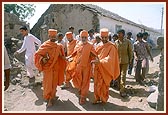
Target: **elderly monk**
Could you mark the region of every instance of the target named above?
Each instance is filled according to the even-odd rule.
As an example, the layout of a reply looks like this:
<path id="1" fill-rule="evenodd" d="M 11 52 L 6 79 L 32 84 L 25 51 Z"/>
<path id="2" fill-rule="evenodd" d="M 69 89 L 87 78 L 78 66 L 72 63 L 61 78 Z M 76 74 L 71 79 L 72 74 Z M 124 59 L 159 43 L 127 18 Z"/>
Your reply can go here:
<path id="1" fill-rule="evenodd" d="M 108 41 L 108 33 L 109 35 L 108 29 L 104 28 L 100 30 L 100 34 L 103 45 L 100 46 L 96 48 L 96 52 L 98 53 L 98 57 L 100 62 L 96 64 L 94 63 L 97 61 L 92 61 L 93 63 L 91 64 L 95 64 L 94 71 L 94 96 L 95 100 L 94 100 L 93 104 L 100 103 L 101 103 L 105 104 L 107 101 L 109 97 L 109 88 L 111 80 L 114 80 L 119 76 L 120 72 L 119 63 L 118 52 L 116 46 L 112 43 Z"/>
<path id="2" fill-rule="evenodd" d="M 93 46 L 94 45 L 91 45 L 88 41 L 88 32 L 85 30 L 81 31 L 80 34 L 81 42 L 77 44 L 74 50 L 74 51 L 67 59 L 71 57 L 77 56 L 75 60 L 76 66 L 75 71 L 75 75 L 72 80 L 75 87 L 76 88 L 79 90 L 80 99 L 79 102 L 80 104 L 84 104 L 86 101 L 86 97 L 88 94 L 90 82 L 91 72 L 91 60 L 95 58 L 96 58 L 97 61 L 98 59 L 97 54 Z"/>
<path id="3" fill-rule="evenodd" d="M 56 92 L 57 85 L 61 85 L 63 83 L 64 79 L 65 61 L 63 46 L 60 44 L 55 43 L 57 32 L 57 30 L 51 29 L 50 30 L 49 28 L 48 33 L 49 40 L 48 40 L 43 43 L 35 54 L 35 64 L 38 69 L 43 72 L 43 98 L 47 100 L 48 101 L 47 106 L 48 107 L 52 106 L 53 104 L 53 100 L 55 96 Z"/>
<path id="4" fill-rule="evenodd" d="M 76 67 L 75 62 L 75 56 L 74 59 L 69 62 L 67 62 L 67 66 L 65 72 L 66 72 L 65 83 L 62 87 L 62 89 L 68 88 L 70 84 L 70 81 L 74 75 L 75 65 Z M 73 33 L 71 32 L 67 32 L 66 35 L 67 41 L 68 39 L 67 48 L 67 56 L 70 56 L 73 52 L 76 45 L 78 41 L 73 38 Z"/>

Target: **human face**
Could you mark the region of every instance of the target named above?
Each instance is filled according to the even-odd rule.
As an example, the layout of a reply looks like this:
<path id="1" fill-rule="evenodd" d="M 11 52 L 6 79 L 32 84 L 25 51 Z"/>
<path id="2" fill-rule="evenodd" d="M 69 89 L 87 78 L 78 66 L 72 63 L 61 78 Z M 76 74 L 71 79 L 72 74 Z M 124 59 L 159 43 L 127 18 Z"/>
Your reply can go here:
<path id="1" fill-rule="evenodd" d="M 64 36 L 59 36 L 58 39 L 58 41 L 62 41 L 63 37 Z"/>
<path id="2" fill-rule="evenodd" d="M 74 38 L 67 38 L 67 39 L 70 43 L 73 39 Z"/>
<path id="3" fill-rule="evenodd" d="M 118 38 L 121 39 L 125 38 L 124 37 L 124 34 L 121 32 L 118 33 Z"/>
<path id="4" fill-rule="evenodd" d="M 96 37 L 96 42 L 99 43 L 100 43 L 101 39 L 98 37 Z"/>
<path id="5" fill-rule="evenodd" d="M 22 36 L 26 36 L 28 33 L 28 31 L 26 30 L 20 29 L 20 34 L 21 32 Z"/>
<path id="6" fill-rule="evenodd" d="M 56 36 L 49 36 L 49 38 L 51 42 L 55 42 L 56 40 Z"/>
<path id="7" fill-rule="evenodd" d="M 112 37 L 115 42 L 118 38 L 116 37 Z"/>
<path id="8" fill-rule="evenodd" d="M 88 38 L 89 37 L 83 36 L 81 37 L 82 43 L 86 43 Z"/>
<path id="9" fill-rule="evenodd" d="M 101 36 L 101 41 L 102 39 L 103 44 L 108 42 L 109 37 L 107 36 Z"/>

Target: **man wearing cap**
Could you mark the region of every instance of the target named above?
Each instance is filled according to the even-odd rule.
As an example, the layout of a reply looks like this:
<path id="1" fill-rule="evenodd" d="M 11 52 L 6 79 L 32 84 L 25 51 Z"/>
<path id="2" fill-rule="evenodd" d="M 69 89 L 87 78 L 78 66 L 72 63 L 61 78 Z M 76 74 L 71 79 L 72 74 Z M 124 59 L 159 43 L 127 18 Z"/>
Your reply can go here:
<path id="1" fill-rule="evenodd" d="M 22 26 L 21 28 L 20 26 L 20 33 L 24 36 L 24 40 L 22 45 L 20 49 L 15 52 L 14 55 L 19 55 L 17 54 L 21 53 L 26 50 L 25 57 L 25 63 L 27 72 L 27 76 L 29 76 L 29 85 L 33 85 L 35 81 L 35 75 L 34 70 L 36 69 L 34 63 L 34 55 L 36 51 L 35 45 L 39 46 L 41 45 L 41 41 L 33 35 L 29 33 L 28 34 L 28 30 L 26 26 Z"/>
<path id="2" fill-rule="evenodd" d="M 94 99 L 95 97 L 93 104 L 100 103 L 100 102 L 104 104 L 106 103 L 109 97 L 109 88 L 111 80 L 116 80 L 120 73 L 119 63 L 117 47 L 116 49 L 116 45 L 107 40 L 109 39 L 108 36 L 109 32 L 108 29 L 104 28 L 100 30 L 100 34 L 101 40 L 103 43 L 104 44 L 96 48 L 96 52 L 98 53 L 99 63 L 95 64 L 96 61 L 92 61 L 94 65 L 95 63 L 94 76 Z"/>
<path id="3" fill-rule="evenodd" d="M 134 50 L 135 66 L 135 75 L 136 83 L 137 81 L 140 85 L 144 85 L 143 82 L 143 81 L 145 78 L 147 66 L 149 64 L 148 59 L 148 54 L 150 57 L 152 62 L 153 62 L 153 58 L 150 52 L 149 46 L 148 46 L 147 42 L 142 40 L 143 36 L 143 34 L 142 33 L 138 33 L 137 36 L 137 40 L 134 44 Z M 142 70 L 142 74 L 141 72 Z"/>
<path id="4" fill-rule="evenodd" d="M 63 89 L 68 88 L 70 84 L 70 80 L 73 78 L 74 74 L 75 66 L 76 68 L 75 59 L 77 57 L 72 57 L 74 58 L 70 60 L 72 61 L 67 62 L 67 66 L 65 71 L 66 75 L 65 79 L 65 83 L 62 88 Z M 67 32 L 66 35 L 67 41 L 68 39 L 67 48 L 67 56 L 70 56 L 73 52 L 76 45 L 78 41 L 73 38 L 73 36 L 72 32 Z"/>
<path id="5" fill-rule="evenodd" d="M 79 103 L 82 104 L 84 104 L 86 102 L 86 98 L 88 94 L 90 82 L 91 72 L 91 62 L 92 58 L 96 58 L 97 61 L 98 59 L 97 54 L 93 46 L 89 43 L 88 42 L 88 32 L 85 30 L 84 30 L 80 32 L 81 41 L 77 44 L 75 48 L 73 53 L 69 56 L 66 58 L 68 59 L 72 57 L 76 56 L 75 62 L 76 64 L 75 75 L 72 80 L 75 87 L 76 88 L 79 90 L 80 99 Z"/>
<path id="6" fill-rule="evenodd" d="M 35 64 L 38 69 L 43 72 L 43 98 L 47 100 L 48 101 L 47 106 L 48 107 L 53 105 L 53 100 L 55 96 L 56 92 L 57 85 L 61 85 L 63 83 L 64 79 L 65 61 L 65 56 L 63 48 L 64 47 L 60 44 L 55 43 L 57 34 L 57 30 L 51 29 L 50 30 L 49 28 L 48 33 L 49 40 L 48 40 L 43 43 L 35 54 Z"/>
<path id="7" fill-rule="evenodd" d="M 133 55 L 132 46 L 130 41 L 124 37 L 125 35 L 125 30 L 122 29 L 117 32 L 118 34 L 118 40 L 115 41 L 115 43 L 118 49 L 119 58 L 120 66 L 120 72 L 119 81 L 120 87 L 119 85 L 120 93 L 121 97 L 126 97 L 127 95 L 125 89 L 126 77 L 126 73 L 128 68 L 128 64 L 131 64 L 132 62 Z"/>

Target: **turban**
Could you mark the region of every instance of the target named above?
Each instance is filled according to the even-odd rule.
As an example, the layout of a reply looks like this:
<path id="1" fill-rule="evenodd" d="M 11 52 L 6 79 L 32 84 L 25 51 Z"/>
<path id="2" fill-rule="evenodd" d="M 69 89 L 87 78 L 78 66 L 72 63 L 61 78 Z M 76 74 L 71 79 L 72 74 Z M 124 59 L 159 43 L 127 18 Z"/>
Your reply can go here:
<path id="1" fill-rule="evenodd" d="M 56 36 L 57 34 L 57 30 L 53 29 L 49 29 L 48 31 L 48 35 L 52 36 Z"/>
<path id="2" fill-rule="evenodd" d="M 108 36 L 109 34 L 109 32 L 107 28 L 104 28 L 100 30 L 100 35 L 103 36 Z"/>
<path id="3" fill-rule="evenodd" d="M 84 30 L 80 32 L 80 37 L 88 37 L 88 32 L 85 30 Z"/>
<path id="4" fill-rule="evenodd" d="M 67 32 L 66 34 L 66 38 L 73 38 L 72 32 Z"/>

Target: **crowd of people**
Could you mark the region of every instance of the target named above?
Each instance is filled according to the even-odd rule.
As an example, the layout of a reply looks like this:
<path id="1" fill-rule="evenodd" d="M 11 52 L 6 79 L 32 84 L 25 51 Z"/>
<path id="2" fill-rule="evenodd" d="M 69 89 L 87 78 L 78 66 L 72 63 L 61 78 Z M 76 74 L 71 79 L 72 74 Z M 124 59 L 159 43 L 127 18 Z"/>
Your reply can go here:
<path id="1" fill-rule="evenodd" d="M 95 32 L 94 29 L 89 30 L 79 29 L 79 35 L 75 36 L 74 31 L 74 27 L 69 27 L 69 31 L 64 34 L 54 29 L 48 29 L 48 40 L 43 43 L 37 38 L 33 35 L 29 33 L 26 26 L 22 26 L 20 29 L 20 33 L 24 36 L 24 40 L 21 48 L 14 53 L 15 56 L 26 50 L 25 57 L 25 63 L 27 71 L 27 75 L 29 78 L 29 85 L 33 86 L 35 82 L 35 77 L 34 70 L 38 69 L 39 72 L 43 72 L 43 98 L 48 101 L 47 106 L 49 107 L 53 105 L 53 100 L 56 95 L 57 91 L 57 86 L 61 86 L 62 90 L 70 87 L 70 83 L 73 83 L 74 87 L 78 89 L 79 96 L 79 104 L 86 104 L 86 98 L 88 94 L 90 85 L 90 79 L 92 78 L 94 81 L 94 99 L 93 104 L 100 103 L 105 104 L 109 97 L 109 87 L 113 84 L 117 84 L 121 97 L 126 97 L 127 95 L 125 90 L 126 80 L 126 74 L 132 74 L 133 67 L 135 71 L 135 81 L 142 85 L 149 67 L 149 56 L 153 62 L 153 58 L 151 54 L 151 47 L 148 43 L 148 32 L 141 33 L 137 33 L 136 39 L 132 39 L 132 35 L 131 31 L 126 34 L 124 29 L 120 29 L 116 34 L 112 35 L 107 28 L 100 29 L 100 32 Z M 6 67 L 5 65 L 5 73 L 6 79 L 5 84 L 5 91 L 9 85 L 10 68 L 9 59 Z M 36 46 L 38 46 L 38 50 L 36 51 Z M 5 56 L 7 56 L 6 49 L 5 52 Z M 6 57 L 3 59 L 7 59 Z"/>

